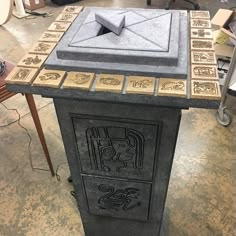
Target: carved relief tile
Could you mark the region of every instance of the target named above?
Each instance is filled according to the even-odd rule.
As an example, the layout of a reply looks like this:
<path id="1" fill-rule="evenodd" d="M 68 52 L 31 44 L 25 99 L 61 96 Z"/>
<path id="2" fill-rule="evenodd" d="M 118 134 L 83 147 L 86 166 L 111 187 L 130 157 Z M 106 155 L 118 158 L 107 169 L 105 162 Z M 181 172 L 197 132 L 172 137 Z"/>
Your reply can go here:
<path id="1" fill-rule="evenodd" d="M 39 74 L 33 83 L 34 86 L 41 86 L 48 87 L 59 88 L 61 84 L 62 80 L 63 80 L 66 73 L 65 71 L 53 70 L 51 70 L 43 69 Z"/>
<path id="2" fill-rule="evenodd" d="M 68 13 L 64 14 L 61 14 L 57 17 L 55 21 L 59 21 L 60 23 L 60 21 L 65 22 L 73 22 L 77 16 L 77 14 L 73 14 Z"/>
<path id="3" fill-rule="evenodd" d="M 192 80 L 191 83 L 191 96 L 192 98 L 205 99 L 219 100 L 221 98 L 221 94 L 219 84 L 219 82 L 215 81 L 210 81 L 196 80 Z"/>
<path id="4" fill-rule="evenodd" d="M 47 55 L 31 54 L 27 54 L 26 56 L 22 58 L 22 59 L 17 65 L 17 66 L 22 67 L 36 68 L 40 68 L 43 64 L 46 59 L 47 59 Z"/>
<path id="5" fill-rule="evenodd" d="M 195 28 L 191 29 L 191 38 L 195 38 L 206 39 L 211 39 L 213 38 L 213 34 L 211 29 L 198 29 Z"/>
<path id="6" fill-rule="evenodd" d="M 210 15 L 209 11 L 190 11 L 190 16 L 191 18 L 206 19 L 210 19 Z"/>
<path id="7" fill-rule="evenodd" d="M 95 76 L 95 74 L 94 73 L 80 72 L 69 72 L 63 84 L 63 87 L 66 88 L 72 88 L 86 90 L 90 90 L 91 87 L 93 83 Z"/>
<path id="8" fill-rule="evenodd" d="M 71 22 L 54 22 L 49 26 L 48 31 L 64 32 L 67 31 L 71 24 Z"/>
<path id="9" fill-rule="evenodd" d="M 218 74 L 217 67 L 215 66 L 196 65 L 192 65 L 191 72 L 191 78 L 194 79 L 212 80 L 218 80 Z"/>
<path id="10" fill-rule="evenodd" d="M 63 11 L 63 13 L 79 14 L 82 10 L 84 8 L 81 6 L 66 6 Z"/>
<path id="11" fill-rule="evenodd" d="M 141 94 L 153 95 L 154 93 L 155 81 L 155 77 L 151 77 L 135 76 L 130 76 L 126 79 L 128 80 L 127 83 L 126 93 Z"/>
<path id="12" fill-rule="evenodd" d="M 187 92 L 186 87 L 186 80 L 175 79 L 169 78 L 162 78 L 159 80 L 158 89 L 158 96 L 169 96 L 182 97 L 186 97 Z"/>
<path id="13" fill-rule="evenodd" d="M 98 79 L 96 82 L 95 90 L 98 91 L 105 91 L 121 93 L 122 91 L 124 79 L 124 76 L 122 75 L 104 74 L 100 74 Z"/>
<path id="14" fill-rule="evenodd" d="M 191 54 L 191 63 L 194 64 L 209 64 L 216 65 L 217 63 L 216 59 L 215 54 L 214 52 L 210 52 L 196 51 L 192 51 Z"/>
<path id="15" fill-rule="evenodd" d="M 56 45 L 56 43 L 42 42 L 38 42 L 30 49 L 29 53 L 32 54 L 38 54 L 49 55 L 52 51 Z"/>
<path id="16" fill-rule="evenodd" d="M 210 20 L 200 19 L 191 19 L 191 27 L 194 28 L 211 28 L 211 24 Z"/>
<path id="17" fill-rule="evenodd" d="M 214 47 L 213 40 L 204 40 L 196 39 L 192 39 L 191 42 L 191 50 L 197 50 L 210 51 L 214 51 Z"/>
<path id="18" fill-rule="evenodd" d="M 46 31 L 46 33 L 45 31 L 41 37 L 40 37 L 39 41 L 46 42 L 53 42 L 57 43 L 60 40 L 64 33 L 62 32 L 56 32 Z"/>
<path id="19" fill-rule="evenodd" d="M 28 68 L 21 67 L 17 67 L 12 70 L 12 71 L 5 80 L 6 83 L 13 84 L 31 84 L 32 80 L 33 81 L 37 74 L 38 73 L 38 69 Z"/>

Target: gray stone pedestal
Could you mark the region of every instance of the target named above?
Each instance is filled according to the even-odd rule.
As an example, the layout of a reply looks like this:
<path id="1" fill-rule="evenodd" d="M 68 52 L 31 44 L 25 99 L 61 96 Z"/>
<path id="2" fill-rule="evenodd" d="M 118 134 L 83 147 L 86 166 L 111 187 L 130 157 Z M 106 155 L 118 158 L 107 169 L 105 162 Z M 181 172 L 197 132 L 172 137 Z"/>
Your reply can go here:
<path id="1" fill-rule="evenodd" d="M 86 236 L 157 236 L 160 230 L 162 217 L 174 153 L 182 110 L 132 104 L 124 104 L 74 100 L 53 98 L 63 138 L 81 216 Z"/>

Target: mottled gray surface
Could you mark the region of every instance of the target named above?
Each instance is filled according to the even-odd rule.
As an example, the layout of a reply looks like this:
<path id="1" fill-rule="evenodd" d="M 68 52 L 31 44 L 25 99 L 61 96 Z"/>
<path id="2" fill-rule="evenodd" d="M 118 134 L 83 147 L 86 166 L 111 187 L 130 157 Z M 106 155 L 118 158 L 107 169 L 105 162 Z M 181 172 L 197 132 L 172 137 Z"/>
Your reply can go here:
<path id="1" fill-rule="evenodd" d="M 149 10 L 145 11 L 141 9 L 111 9 L 110 12 L 102 8 L 86 8 L 77 18 L 71 27 L 59 43 L 46 62 L 48 68 L 63 68 L 69 70 L 95 71 L 102 72 L 119 73 L 141 75 L 145 75 L 165 77 L 187 78 L 188 46 L 188 41 L 187 32 L 188 26 L 187 22 L 188 18 L 186 13 L 183 14 L 177 11 Z M 79 31 L 79 27 L 95 21 L 95 14 L 96 10 L 100 14 L 118 14 L 126 16 L 126 24 L 119 36 L 112 32 L 96 36 L 87 40 L 80 41 Z M 94 31 L 95 36 L 98 31 Z"/>

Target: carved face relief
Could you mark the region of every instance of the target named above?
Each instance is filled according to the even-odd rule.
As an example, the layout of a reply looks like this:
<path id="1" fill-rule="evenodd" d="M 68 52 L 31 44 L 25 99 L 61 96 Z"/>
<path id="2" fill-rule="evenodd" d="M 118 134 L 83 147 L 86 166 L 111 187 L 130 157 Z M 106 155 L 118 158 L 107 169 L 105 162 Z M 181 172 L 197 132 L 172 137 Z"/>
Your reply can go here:
<path id="1" fill-rule="evenodd" d="M 16 74 L 12 77 L 12 80 L 26 80 L 28 75 L 29 75 L 31 70 L 26 68 L 22 68 L 18 70 Z"/>
<path id="2" fill-rule="evenodd" d="M 116 86 L 122 84 L 120 83 L 122 82 L 117 79 L 110 77 L 106 77 L 108 78 L 102 78 L 98 81 L 101 83 L 105 85 L 107 85 Z"/>
<path id="3" fill-rule="evenodd" d="M 23 60 L 23 61 L 25 64 L 26 65 L 31 65 L 31 64 L 35 65 L 39 64 L 42 60 L 36 55 L 35 57 L 31 56 L 33 57 L 28 57 Z"/>
<path id="4" fill-rule="evenodd" d="M 216 84 L 217 83 L 207 82 L 199 82 L 195 81 L 193 84 L 193 89 L 195 94 L 214 95 L 218 95 L 219 93 L 218 88 Z"/>
<path id="5" fill-rule="evenodd" d="M 58 80 L 56 79 L 60 78 L 60 74 L 56 73 L 46 73 L 44 74 L 39 76 L 39 78 L 41 81 L 54 80 Z"/>
<path id="6" fill-rule="evenodd" d="M 152 82 L 149 80 L 144 80 L 146 79 L 142 80 L 132 80 L 130 81 L 134 84 L 133 85 L 132 84 L 133 88 L 145 88 L 149 87 Z"/>
<path id="7" fill-rule="evenodd" d="M 184 91 L 185 87 L 185 86 L 184 82 L 179 81 L 175 82 L 171 81 L 172 82 L 167 82 L 162 84 L 161 90 L 173 90 Z"/>
<path id="8" fill-rule="evenodd" d="M 79 73 L 77 74 L 73 77 L 70 79 L 73 80 L 74 83 L 79 84 L 84 84 L 88 82 L 90 78 L 90 75 L 82 74 L 83 73 Z"/>

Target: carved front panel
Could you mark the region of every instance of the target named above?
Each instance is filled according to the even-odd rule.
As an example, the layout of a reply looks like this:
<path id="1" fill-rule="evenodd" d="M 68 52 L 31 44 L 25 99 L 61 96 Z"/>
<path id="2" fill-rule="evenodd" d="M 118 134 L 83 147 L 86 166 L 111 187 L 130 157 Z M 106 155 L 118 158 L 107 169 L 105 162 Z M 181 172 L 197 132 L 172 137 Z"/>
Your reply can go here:
<path id="1" fill-rule="evenodd" d="M 91 214 L 120 218 L 129 219 L 140 220 L 144 221 L 148 220 L 150 199 L 151 184 L 143 183 L 139 183 L 129 182 L 111 179 L 106 179 L 94 177 L 84 176 L 83 178 L 84 182 L 87 201 L 89 210 Z"/>
<path id="2" fill-rule="evenodd" d="M 155 156 L 157 152 L 157 141 L 159 129 L 159 124 L 151 124 L 143 121 L 131 120 L 123 120 L 115 121 L 104 118 L 102 120 L 97 117 L 83 117 L 79 118 L 73 118 L 74 129 L 77 142 L 79 160 L 81 161 L 82 173 L 93 174 L 105 176 L 147 180 L 151 181 L 153 173 L 154 163 Z"/>

